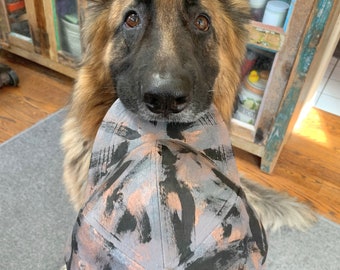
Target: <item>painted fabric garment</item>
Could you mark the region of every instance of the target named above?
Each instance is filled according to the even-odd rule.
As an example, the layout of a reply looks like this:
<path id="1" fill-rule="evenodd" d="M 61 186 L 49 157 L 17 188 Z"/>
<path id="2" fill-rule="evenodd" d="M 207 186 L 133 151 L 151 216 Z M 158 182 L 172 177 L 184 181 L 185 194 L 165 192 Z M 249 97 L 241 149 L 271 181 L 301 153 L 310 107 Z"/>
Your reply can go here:
<path id="1" fill-rule="evenodd" d="M 265 234 L 261 224 L 248 204 L 239 183 L 238 175 L 226 126 L 213 105 L 209 111 L 196 122 L 189 124 L 174 124 L 144 121 L 125 109 L 118 99 L 110 109 L 105 117 L 97 134 L 92 153 L 87 190 L 89 199 L 80 211 L 74 227 L 66 256 L 67 269 L 196 269 L 262 269 L 267 253 L 267 244 Z"/>

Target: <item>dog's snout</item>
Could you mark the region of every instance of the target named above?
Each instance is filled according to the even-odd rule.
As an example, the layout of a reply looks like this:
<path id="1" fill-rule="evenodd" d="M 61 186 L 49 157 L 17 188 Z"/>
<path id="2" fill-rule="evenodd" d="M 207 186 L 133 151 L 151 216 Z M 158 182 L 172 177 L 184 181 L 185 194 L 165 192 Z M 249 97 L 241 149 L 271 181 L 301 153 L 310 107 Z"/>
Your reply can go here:
<path id="1" fill-rule="evenodd" d="M 188 105 L 191 99 L 191 83 L 187 80 L 183 78 L 161 78 L 158 74 L 157 76 L 153 76 L 153 79 L 149 83 L 149 85 L 146 90 L 143 94 L 143 100 L 148 109 L 152 112 L 157 114 L 161 114 L 165 116 L 178 113 L 184 110 Z"/>
<path id="2" fill-rule="evenodd" d="M 190 99 L 189 96 L 174 96 L 173 94 L 167 93 L 158 93 L 160 94 L 152 93 L 145 93 L 144 96 L 144 101 L 148 109 L 152 112 L 158 114 L 164 114 L 165 116 L 171 113 L 178 113 L 184 110 L 184 109 L 187 105 Z"/>

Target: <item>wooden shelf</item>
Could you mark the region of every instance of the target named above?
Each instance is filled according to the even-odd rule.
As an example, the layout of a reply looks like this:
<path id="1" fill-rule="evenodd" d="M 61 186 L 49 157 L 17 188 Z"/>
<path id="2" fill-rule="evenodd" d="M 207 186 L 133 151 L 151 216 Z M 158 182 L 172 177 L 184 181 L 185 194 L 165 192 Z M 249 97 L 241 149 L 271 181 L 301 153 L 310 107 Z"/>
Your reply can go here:
<path id="1" fill-rule="evenodd" d="M 264 145 L 255 143 L 255 137 L 256 131 L 255 126 L 243 122 L 233 118 L 231 122 L 231 137 L 232 145 L 239 148 L 251 153 L 257 156 L 262 157 L 264 153 Z"/>

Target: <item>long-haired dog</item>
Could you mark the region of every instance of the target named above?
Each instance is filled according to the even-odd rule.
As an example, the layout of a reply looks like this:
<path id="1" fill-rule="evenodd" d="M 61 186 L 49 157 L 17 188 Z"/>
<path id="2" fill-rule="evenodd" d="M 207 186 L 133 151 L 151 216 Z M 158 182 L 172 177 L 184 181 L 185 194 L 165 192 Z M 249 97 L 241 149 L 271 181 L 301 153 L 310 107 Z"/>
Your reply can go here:
<path id="1" fill-rule="evenodd" d="M 230 121 L 234 102 L 240 81 L 240 71 L 246 48 L 247 36 L 246 26 L 249 18 L 248 0 L 90 0 L 82 33 L 82 39 L 85 49 L 63 131 L 62 144 L 65 152 L 64 167 L 64 181 L 74 207 L 78 211 L 85 200 L 84 196 L 92 148 L 96 134 L 105 114 L 118 97 L 127 109 L 148 121 L 189 123 L 198 120 L 213 102 L 226 124 Z M 261 218 L 264 226 L 277 228 L 283 225 L 299 228 L 304 228 L 314 220 L 314 216 L 309 209 L 288 196 L 261 187 L 243 178 L 241 182 L 249 202 Z"/>

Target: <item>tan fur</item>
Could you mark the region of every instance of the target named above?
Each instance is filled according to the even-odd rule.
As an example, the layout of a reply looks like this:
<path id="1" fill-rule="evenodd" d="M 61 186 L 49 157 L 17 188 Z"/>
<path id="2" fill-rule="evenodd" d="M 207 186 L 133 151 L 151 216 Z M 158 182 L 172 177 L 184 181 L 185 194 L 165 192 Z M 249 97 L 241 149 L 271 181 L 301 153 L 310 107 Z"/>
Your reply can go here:
<path id="1" fill-rule="evenodd" d="M 161 45 L 160 44 L 161 49 L 159 50 L 162 54 L 163 55 L 159 55 L 160 59 L 164 59 L 165 62 L 167 58 L 168 57 L 172 57 L 177 54 L 173 51 L 175 51 L 174 36 L 173 38 L 174 31 L 167 31 L 168 25 L 168 24 L 172 24 L 171 28 L 175 29 L 179 26 L 175 25 L 177 24 L 177 20 L 175 20 L 171 17 L 173 13 L 172 10 L 179 6 L 181 6 L 176 3 L 176 1 L 172 0 L 174 1 L 159 1 L 155 4 L 157 4 L 157 10 L 164 10 L 161 12 L 159 12 L 159 15 L 157 19 L 158 23 L 158 26 L 159 24 L 161 28 L 160 30 L 163 34 L 163 35 L 160 41 Z M 168 22 L 166 23 L 161 23 L 163 22 Z"/>
<path id="2" fill-rule="evenodd" d="M 299 202 L 294 198 L 285 193 L 281 192 L 279 193 L 269 188 L 266 188 L 245 178 L 241 177 L 241 184 L 243 189 L 246 194 L 248 202 L 258 214 L 266 230 L 275 231 L 279 230 L 282 227 L 288 227 L 302 231 L 307 230 L 311 225 L 317 221 L 317 218 L 314 211 L 306 205 Z"/>
<path id="3" fill-rule="evenodd" d="M 203 0 L 202 2 L 203 6 L 209 7 L 212 17 L 216 20 L 215 24 L 216 34 L 218 41 L 219 48 L 218 55 L 220 66 L 220 72 L 215 82 L 214 91 L 214 103 L 219 110 L 224 120 L 229 123 L 234 105 L 233 103 L 240 83 L 240 77 L 242 61 L 243 61 L 246 49 L 245 45 L 247 41 L 248 36 L 246 31 L 241 31 L 243 27 L 235 24 L 230 18 L 219 16 L 219 12 L 222 8 L 221 3 L 218 1 Z M 247 1 L 241 1 L 235 0 L 230 4 L 237 6 L 245 11 L 249 9 Z"/>
<path id="4" fill-rule="evenodd" d="M 88 17 L 85 23 L 82 39 L 86 47 L 69 107 L 69 111 L 63 129 L 63 133 L 61 142 L 63 146 L 65 155 L 64 160 L 64 172 L 63 176 L 66 189 L 76 210 L 78 211 L 84 201 L 84 195 L 90 159 L 91 150 L 96 133 L 105 114 L 116 98 L 109 73 L 109 62 L 110 58 L 107 55 L 110 49 L 111 44 L 109 40 L 110 33 L 117 27 L 114 20 L 109 20 L 107 23 L 107 18 L 116 17 L 112 14 L 121 14 L 127 0 L 118 2 L 109 9 L 105 8 L 100 12 L 91 11 L 91 6 L 88 12 Z"/>

